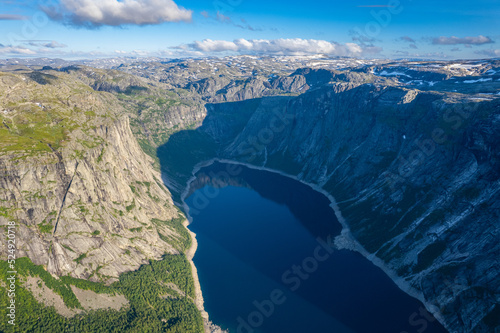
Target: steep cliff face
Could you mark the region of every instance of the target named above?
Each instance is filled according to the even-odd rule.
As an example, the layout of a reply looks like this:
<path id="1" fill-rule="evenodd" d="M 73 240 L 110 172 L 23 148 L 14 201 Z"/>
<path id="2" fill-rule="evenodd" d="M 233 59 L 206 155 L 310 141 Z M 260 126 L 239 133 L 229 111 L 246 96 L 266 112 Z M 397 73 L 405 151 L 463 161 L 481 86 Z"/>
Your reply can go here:
<path id="1" fill-rule="evenodd" d="M 0 225 L 3 231 L 0 235 L 0 280 L 7 281 L 8 254 L 15 253 L 15 299 L 17 307 L 16 327 L 1 321 L 0 332 L 28 331 L 125 331 L 202 332 L 208 323 L 195 270 L 190 261 L 195 250 L 191 236 L 185 227 L 186 217 L 174 206 L 170 193 L 161 180 L 161 174 L 153 168 L 154 159 L 145 154 L 131 130 L 130 118 L 142 99 L 147 105 L 162 98 L 158 106 L 167 102 L 158 93 L 159 88 L 149 90 L 136 84 L 144 84 L 144 80 L 131 78 L 127 74 L 111 72 L 92 81 L 93 73 L 90 69 L 73 68 L 57 70 L 48 69 L 38 70 L 25 69 L 0 73 Z M 3 281 L 0 285 L 1 304 L 7 304 L 7 286 Z M 15 252 L 7 243 L 7 228 L 11 242 L 14 230 L 15 238 Z M 6 305 L 0 308 L 0 315 L 5 318 L 8 310 Z M 169 101 L 173 107 L 182 107 L 175 101 Z M 102 80 L 111 82 L 109 86 L 99 84 Z M 148 92 L 146 99 L 137 92 Z M 174 114 L 173 120 L 183 117 Z M 124 78 L 112 79 L 123 74 Z"/>
<path id="2" fill-rule="evenodd" d="M 288 95 L 296 95 L 331 82 L 344 82 L 353 86 L 369 82 L 390 84 L 394 84 L 393 80 L 376 76 L 370 73 L 356 72 L 340 72 L 323 69 L 300 68 L 289 75 L 267 77 L 255 76 L 243 79 L 239 78 L 235 79 L 231 79 L 225 76 L 207 78 L 189 83 L 186 87 L 190 92 L 198 96 L 201 96 L 203 100 L 209 103 L 215 103 L 241 101 L 265 96 Z"/>
<path id="3" fill-rule="evenodd" d="M 11 158 L 0 159 L 2 172 L 1 185 L 1 197 L 5 214 L 0 219 L 18 221 L 18 256 L 27 256 L 36 264 L 46 266 L 48 271 L 56 275 L 67 275 L 94 280 L 114 280 L 123 272 L 136 269 L 150 259 L 160 259 L 165 252 L 178 253 L 176 249 L 161 239 L 158 233 L 173 234 L 167 227 L 158 228 L 151 219 L 165 220 L 175 218 L 179 215 L 173 206 L 169 193 L 159 181 L 160 175 L 152 171 L 150 158 L 143 153 L 130 132 L 127 118 L 96 129 L 95 136 L 103 138 L 103 143 L 88 151 L 80 158 L 71 158 L 63 148 L 57 157 L 57 152 L 42 159 L 32 159 L 14 163 Z M 7 253 L 4 247 L 1 252 Z"/>
<path id="4" fill-rule="evenodd" d="M 0 157 L 0 224 L 5 225 L 10 221 L 16 222 L 18 257 L 27 256 L 36 264 L 45 266 L 50 273 L 107 282 L 115 281 L 120 273 L 136 269 L 150 259 L 160 259 L 163 254 L 182 252 L 181 237 L 175 230 L 173 220 L 180 225 L 179 214 L 172 202 L 170 193 L 161 182 L 161 175 L 152 169 L 152 159 L 141 150 L 130 129 L 128 118 L 119 114 L 121 109 L 110 95 L 96 93 L 64 75 L 51 77 L 52 84 L 41 85 L 22 76 L 6 74 L 1 77 L 3 82 L 2 117 L 2 153 Z M 0 235 L 2 260 L 7 258 L 6 236 L 4 232 Z M 65 125 L 58 131 L 58 124 Z"/>
<path id="5" fill-rule="evenodd" d="M 199 130 L 218 144 L 218 157 L 236 160 L 287 172 L 305 181 L 321 186 L 336 198 L 341 212 L 347 223 L 346 228 L 368 257 L 380 264 L 405 290 L 422 299 L 451 332 L 490 331 L 497 325 L 499 283 L 496 259 L 500 254 L 498 238 L 498 211 L 500 199 L 500 151 L 498 147 L 500 124 L 500 102 L 496 99 L 369 84 L 359 84 L 337 82 L 315 89 L 296 97 L 273 97 L 260 99 L 245 118 L 237 111 L 245 109 L 248 102 L 219 104 L 208 107 L 207 117 Z M 240 127 L 236 132 L 227 129 Z"/>

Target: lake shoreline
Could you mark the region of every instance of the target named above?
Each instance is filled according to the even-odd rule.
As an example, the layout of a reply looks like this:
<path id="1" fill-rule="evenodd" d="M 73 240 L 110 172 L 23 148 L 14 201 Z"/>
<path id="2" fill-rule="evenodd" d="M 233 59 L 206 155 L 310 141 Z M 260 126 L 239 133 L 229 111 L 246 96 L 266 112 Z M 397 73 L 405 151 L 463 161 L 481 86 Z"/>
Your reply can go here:
<path id="1" fill-rule="evenodd" d="M 373 264 L 378 267 L 395 283 L 397 287 L 410 296 L 420 301 L 426 308 L 440 323 L 444 323 L 438 309 L 431 304 L 426 303 L 423 294 L 409 285 L 405 280 L 397 275 L 396 272 L 389 268 L 381 259 L 370 253 L 355 239 L 333 196 L 318 185 L 306 182 L 294 176 L 281 171 L 269 168 L 232 160 L 218 158 L 214 158 L 209 160 L 201 162 L 195 165 L 192 171 L 192 175 L 187 182 L 184 190 L 181 195 L 181 200 L 188 219 L 188 224 L 192 223 L 192 218 L 189 214 L 189 208 L 185 201 L 188 194 L 190 185 L 196 178 L 196 173 L 201 169 L 209 166 L 217 162 L 244 166 L 250 169 L 265 171 L 281 175 L 295 180 L 303 184 L 324 195 L 330 201 L 330 205 L 342 227 L 341 234 L 335 238 L 335 244 L 340 249 L 348 249 L 359 253 Z M 202 293 L 200 288 L 200 294 Z"/>
<path id="2" fill-rule="evenodd" d="M 181 198 L 182 203 L 186 212 L 186 219 L 183 223 L 183 225 L 191 236 L 192 243 L 189 249 L 185 253 L 186 257 L 190 264 L 191 268 L 195 292 L 195 297 L 194 301 L 196 306 L 200 312 L 203 320 L 204 332 L 207 333 L 227 333 L 222 328 L 215 324 L 210 321 L 208 312 L 204 308 L 204 301 L 198 274 L 196 266 L 194 263 L 193 259 L 198 247 L 198 243 L 196 238 L 196 234 L 189 229 L 188 226 L 192 221 L 192 219 L 188 212 L 189 210 L 184 200 L 185 198 L 185 193 L 189 188 L 189 186 L 193 179 L 190 179 L 187 184 L 186 188 L 183 192 Z M 198 171 L 193 171 L 194 174 Z"/>

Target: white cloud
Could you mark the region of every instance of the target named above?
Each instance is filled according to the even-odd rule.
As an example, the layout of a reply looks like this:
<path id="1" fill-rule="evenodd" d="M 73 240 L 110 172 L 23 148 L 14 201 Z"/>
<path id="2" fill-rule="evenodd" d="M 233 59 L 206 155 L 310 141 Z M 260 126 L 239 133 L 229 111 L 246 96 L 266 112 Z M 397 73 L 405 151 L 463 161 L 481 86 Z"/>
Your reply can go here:
<path id="1" fill-rule="evenodd" d="M 294 39 L 255 40 L 237 39 L 233 41 L 207 39 L 178 47 L 184 50 L 199 51 L 208 53 L 219 52 L 253 53 L 260 54 L 292 55 L 324 54 L 334 56 L 359 56 L 369 53 L 379 53 L 382 49 L 372 46 L 366 47 L 353 43 L 340 44 L 323 40 L 307 39 L 294 38 Z"/>
<path id="2" fill-rule="evenodd" d="M 28 18 L 26 17 L 21 15 L 7 14 L 0 14 L 0 20 L 25 20 Z"/>
<path id="3" fill-rule="evenodd" d="M 60 43 L 56 41 L 52 41 L 47 43 L 34 42 L 30 42 L 29 45 L 37 47 L 42 47 L 51 49 L 60 48 L 64 48 L 68 46 L 66 44 Z"/>
<path id="4" fill-rule="evenodd" d="M 213 52 L 234 51 L 238 51 L 238 46 L 233 42 L 221 40 L 216 40 L 206 39 L 202 41 L 195 41 L 194 43 L 189 45 L 191 49 L 197 50 L 205 52 Z"/>
<path id="5" fill-rule="evenodd" d="M 44 45 L 44 47 L 53 48 L 64 48 L 68 46 L 62 43 L 60 43 L 56 41 L 51 41 L 51 42 Z"/>
<path id="6" fill-rule="evenodd" d="M 0 54 L 7 55 L 33 55 L 38 54 L 33 50 L 26 47 L 20 46 L 5 46 L 0 44 Z"/>
<path id="7" fill-rule="evenodd" d="M 453 36 L 449 37 L 441 36 L 442 37 L 433 38 L 432 40 L 432 44 L 437 45 L 455 45 L 459 44 L 474 45 L 479 45 L 491 43 L 495 43 L 494 42 L 491 38 L 480 35 L 476 37 L 465 37 L 461 38 Z"/>
<path id="8" fill-rule="evenodd" d="M 180 7 L 172 0 L 68 0 L 60 0 L 59 5 L 54 7 L 42 7 L 42 9 L 51 19 L 73 25 L 91 27 L 97 27 L 105 25 L 113 26 L 130 25 L 146 25 L 159 24 L 165 22 L 192 21 L 192 11 Z"/>

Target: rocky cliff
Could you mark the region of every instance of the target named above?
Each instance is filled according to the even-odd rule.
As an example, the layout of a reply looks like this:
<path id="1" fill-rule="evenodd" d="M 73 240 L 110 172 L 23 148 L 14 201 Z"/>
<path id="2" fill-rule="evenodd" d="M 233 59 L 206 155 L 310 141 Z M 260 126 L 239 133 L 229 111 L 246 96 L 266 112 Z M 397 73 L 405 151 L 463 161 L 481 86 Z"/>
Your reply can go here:
<path id="1" fill-rule="evenodd" d="M 186 218 L 173 204 L 171 194 L 162 181 L 162 175 L 154 168 L 155 160 L 142 150 L 149 144 L 140 145 L 131 129 L 130 118 L 139 116 L 137 91 L 149 91 L 143 79 L 112 71 L 108 73 L 86 68 L 66 68 L 33 70 L 28 68 L 0 71 L 0 225 L 3 231 L 0 235 L 0 270 L 2 295 L 6 295 L 8 270 L 16 269 L 14 299 L 18 308 L 15 327 L 0 321 L 0 331 L 10 332 L 27 331 L 128 331 L 199 332 L 219 329 L 209 323 L 205 312 L 195 268 L 190 261 L 195 250 L 192 238 L 185 226 Z M 2 318 L 7 316 L 7 296 L 0 298 Z M 17 260 L 7 269 L 8 254 L 14 254 Z M 167 101 L 153 103 L 160 97 L 153 96 L 147 101 L 158 107 Z M 170 104 L 176 110 L 183 108 L 174 99 Z M 12 240 L 15 234 L 15 250 L 7 240 Z M 158 93 L 158 88 L 153 86 L 152 95 Z M 183 117 L 173 114 L 174 121 Z M 159 127 L 165 126 L 166 119 Z"/>
<path id="2" fill-rule="evenodd" d="M 500 103 L 498 98 L 483 95 L 420 90 L 395 84 L 368 83 L 333 73 L 328 74 L 304 72 L 294 74 L 281 82 L 310 81 L 314 88 L 296 97 L 267 97 L 251 101 L 207 105 L 207 116 L 198 131 L 213 141 L 217 157 L 235 160 L 286 172 L 310 183 L 317 184 L 335 197 L 345 221 L 345 237 L 358 244 L 358 249 L 383 268 L 403 289 L 422 300 L 451 332 L 489 332 L 498 328 L 499 294 L 499 267 L 496 259 L 500 254 L 498 227 L 500 151 L 499 147 Z M 187 139 L 180 135 L 166 144 L 159 152 L 169 156 L 168 152 Z M 369 80 L 370 76 L 358 76 Z"/>
<path id="3" fill-rule="evenodd" d="M 143 153 L 131 134 L 127 117 L 108 125 L 97 128 L 93 134 L 103 139 L 103 143 L 85 151 L 85 155 L 77 158 L 68 155 L 68 151 L 63 149 L 39 158 L 30 158 L 21 162 L 13 161 L 11 156 L 0 160 L 2 173 L 1 182 L 1 197 L 4 214 L 1 218 L 18 222 L 18 256 L 28 256 L 35 264 L 44 265 L 50 273 L 99 280 L 116 279 L 120 273 L 136 269 L 150 259 L 159 259 L 165 252 L 178 253 L 176 249 L 161 239 L 158 233 L 173 234 L 167 227 L 157 228 L 152 219 L 164 220 L 176 218 L 178 214 L 172 203 L 168 190 L 159 182 L 160 175 L 152 170 L 150 158 Z"/>
<path id="4" fill-rule="evenodd" d="M 111 96 L 105 93 L 97 93 L 65 74 L 47 75 L 29 71 L 26 75 L 1 74 L 1 84 L 2 152 L 0 158 L 0 177 L 1 225 L 6 225 L 8 221 L 16 222 L 18 257 L 27 256 L 36 264 L 45 266 L 50 273 L 60 276 L 69 274 L 75 277 L 110 282 L 117 279 L 120 273 L 136 269 L 150 259 L 159 259 L 165 253 L 179 253 L 183 248 L 173 246 L 180 237 L 173 228 L 162 222 L 177 219 L 179 214 L 172 202 L 170 194 L 160 180 L 162 176 L 152 168 L 152 159 L 141 150 L 130 129 L 128 117 L 119 114 L 124 111 Z M 2 259 L 6 259 L 5 233 L 1 233 Z M 44 84 L 32 80 L 33 75 L 52 81 Z"/>
<path id="5" fill-rule="evenodd" d="M 498 313 L 499 269 L 495 259 L 500 255 L 498 229 L 500 151 L 498 147 L 500 124 L 500 104 L 498 100 L 487 102 L 457 97 L 453 99 L 439 94 L 400 89 L 361 86 L 353 89 L 340 90 L 330 87 L 306 94 L 282 104 L 264 107 L 253 114 L 242 133 L 222 152 L 223 156 L 289 172 L 308 182 L 318 184 L 334 196 L 353 236 L 373 257 L 381 259 L 411 290 L 416 292 L 452 332 L 489 331 L 483 319 L 487 322 Z M 272 108 L 279 108 L 287 125 L 282 131 L 272 131 L 269 114 Z M 207 128 L 211 127 L 208 117 Z"/>

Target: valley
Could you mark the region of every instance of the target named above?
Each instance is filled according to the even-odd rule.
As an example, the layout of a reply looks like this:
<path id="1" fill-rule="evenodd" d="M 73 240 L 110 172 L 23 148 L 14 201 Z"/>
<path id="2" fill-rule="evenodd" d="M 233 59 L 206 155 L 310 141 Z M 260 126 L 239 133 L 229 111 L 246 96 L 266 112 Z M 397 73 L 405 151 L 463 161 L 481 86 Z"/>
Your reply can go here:
<path id="1" fill-rule="evenodd" d="M 1 168 L 0 223 L 16 222 L 18 255 L 25 268 L 21 276 L 37 275 L 71 308 L 82 308 L 71 289 L 72 285 L 96 292 L 124 295 L 129 302 L 128 309 L 87 311 L 77 315 L 92 321 L 112 312 L 128 331 L 149 317 L 152 326 L 169 332 L 200 331 L 209 327 L 186 255 L 193 241 L 185 226 L 182 198 L 196 167 L 215 158 L 278 171 L 315 186 L 334 199 L 342 231 L 335 241 L 356 250 L 379 267 L 406 293 L 419 299 L 449 332 L 491 332 L 499 327 L 498 231 L 499 191 L 500 62 L 496 60 L 446 61 L 399 61 L 314 57 L 239 57 L 168 60 L 157 59 L 93 63 L 6 60 L 0 61 L 0 162 Z M 22 284 L 23 302 L 34 309 L 21 323 L 42 330 L 46 322 L 36 322 L 36 317 L 51 318 L 78 331 L 73 321 L 41 306 Z M 152 313 L 126 284 L 140 273 L 163 283 L 152 283 L 146 302 L 154 302 L 158 313 Z M 163 274 L 154 268 L 173 265 L 179 273 Z M 2 232 L 2 259 L 7 260 L 6 238 Z"/>

